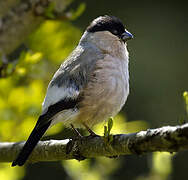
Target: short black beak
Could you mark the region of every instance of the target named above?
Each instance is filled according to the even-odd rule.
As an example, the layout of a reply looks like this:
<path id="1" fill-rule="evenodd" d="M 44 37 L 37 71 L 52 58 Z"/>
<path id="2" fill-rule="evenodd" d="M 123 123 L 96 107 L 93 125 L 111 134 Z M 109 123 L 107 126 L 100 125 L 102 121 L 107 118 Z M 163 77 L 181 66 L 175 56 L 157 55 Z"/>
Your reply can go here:
<path id="1" fill-rule="evenodd" d="M 127 40 L 133 39 L 133 35 L 128 31 L 126 29 L 124 33 L 122 33 L 121 38 L 124 42 L 129 41 Z"/>

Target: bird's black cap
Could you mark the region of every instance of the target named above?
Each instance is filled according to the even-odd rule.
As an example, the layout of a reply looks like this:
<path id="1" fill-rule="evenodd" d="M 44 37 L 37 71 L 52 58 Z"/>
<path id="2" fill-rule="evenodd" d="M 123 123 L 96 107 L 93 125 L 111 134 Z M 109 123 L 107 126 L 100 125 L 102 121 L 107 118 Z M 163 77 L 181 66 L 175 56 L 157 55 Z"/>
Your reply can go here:
<path id="1" fill-rule="evenodd" d="M 121 36 L 124 31 L 125 33 L 125 28 L 122 22 L 121 21 L 121 20 L 114 16 L 104 15 L 105 16 L 101 16 L 93 20 L 89 26 L 87 27 L 87 31 L 90 32 L 107 31 L 108 31 L 115 35 L 120 37 Z"/>

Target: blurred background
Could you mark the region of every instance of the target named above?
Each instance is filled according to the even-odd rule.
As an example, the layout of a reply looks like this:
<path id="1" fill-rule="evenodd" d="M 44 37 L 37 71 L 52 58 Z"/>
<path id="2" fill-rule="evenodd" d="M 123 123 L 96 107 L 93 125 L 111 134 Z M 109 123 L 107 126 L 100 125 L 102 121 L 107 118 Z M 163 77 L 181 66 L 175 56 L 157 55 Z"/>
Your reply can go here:
<path id="1" fill-rule="evenodd" d="M 67 12 L 75 11 L 78 15 L 73 20 L 65 21 L 47 20 L 33 33 L 27 38 L 23 46 L 21 53 L 14 53 L 14 57 L 19 58 L 18 64 L 10 64 L 7 70 L 8 76 L 0 79 L 0 140 L 16 142 L 24 140 L 28 137 L 41 111 L 41 105 L 50 79 L 61 63 L 65 59 L 78 43 L 83 32 L 89 23 L 91 21 L 98 16 L 106 14 L 119 17 L 124 23 L 129 31 L 133 34 L 135 38 L 127 43 L 130 55 L 130 95 L 126 104 L 122 110 L 115 118 L 112 133 L 126 133 L 135 132 L 149 128 L 155 128 L 167 125 L 178 125 L 183 122 L 187 122 L 187 118 L 185 104 L 182 93 L 188 89 L 187 77 L 188 73 L 188 48 L 186 43 L 188 42 L 188 5 L 187 1 L 169 1 L 171 0 L 159 1 L 140 0 L 128 1 L 123 0 L 115 1 L 107 1 L 103 0 L 87 1 L 76 0 L 68 7 Z M 116 159 L 101 158 L 91 159 L 80 162 L 73 160 L 57 162 L 42 162 L 21 167 L 11 168 L 9 163 L 0 163 L 0 179 L 5 180 L 57 179 L 76 180 L 111 180 L 115 179 L 122 180 L 188 180 L 187 167 L 188 152 L 181 152 L 172 154 L 156 152 L 140 156 L 133 155 L 129 156 L 123 156 Z M 64 139 L 70 137 L 72 132 L 69 129 L 65 129 L 62 124 L 58 124 L 48 131 L 43 139 Z M 102 135 L 104 123 L 94 127 L 94 131 Z"/>

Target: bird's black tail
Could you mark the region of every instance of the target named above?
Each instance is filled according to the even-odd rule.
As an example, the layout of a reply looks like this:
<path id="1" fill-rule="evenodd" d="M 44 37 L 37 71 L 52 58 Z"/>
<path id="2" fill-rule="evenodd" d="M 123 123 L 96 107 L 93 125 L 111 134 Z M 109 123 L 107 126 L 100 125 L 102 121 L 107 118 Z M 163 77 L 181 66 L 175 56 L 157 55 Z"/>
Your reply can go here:
<path id="1" fill-rule="evenodd" d="M 38 142 L 44 134 L 50 125 L 51 123 L 51 121 L 49 121 L 46 123 L 45 124 L 43 123 L 40 124 L 40 122 L 42 121 L 38 121 L 35 127 L 31 133 L 23 148 L 22 149 L 15 160 L 13 161 L 12 166 L 16 166 L 16 165 L 20 166 L 24 165 L 24 164 L 28 158 L 32 151 L 34 149 Z M 40 116 L 39 119 L 40 120 Z"/>

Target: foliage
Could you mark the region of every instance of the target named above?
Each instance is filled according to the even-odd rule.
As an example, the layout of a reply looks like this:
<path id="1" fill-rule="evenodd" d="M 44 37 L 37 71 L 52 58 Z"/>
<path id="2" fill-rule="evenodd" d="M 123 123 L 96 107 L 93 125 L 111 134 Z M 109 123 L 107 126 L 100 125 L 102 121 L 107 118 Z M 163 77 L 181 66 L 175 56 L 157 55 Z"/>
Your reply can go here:
<path id="1" fill-rule="evenodd" d="M 109 118 L 107 127 L 105 124 L 104 129 L 104 141 L 106 141 L 106 143 L 111 143 L 113 139 L 112 133 L 111 135 L 110 133 L 113 126 L 113 118 Z"/>
<path id="2" fill-rule="evenodd" d="M 188 92 L 186 90 L 183 94 L 183 96 L 185 103 L 185 108 L 187 116 L 188 116 Z"/>
<path id="3" fill-rule="evenodd" d="M 31 50 L 22 52 L 19 58 L 18 64 L 14 68 L 14 72 L 7 78 L 0 78 L 0 124 L 1 122 L 0 131 L 0 141 L 20 141 L 26 139 L 34 126 L 41 111 L 41 104 L 44 97 L 47 85 L 53 74 L 60 64 L 67 56 L 78 42 L 81 34 L 79 29 L 72 26 L 70 22 L 47 21 L 29 37 L 27 43 L 30 49 Z M 0 167 L 0 179 L 20 179 L 24 174 L 24 169 L 14 168 L 16 169 L 10 169 L 10 164 L 2 164 Z M 60 131 L 62 130 L 62 126 L 56 126 L 49 131 L 49 134 Z"/>
<path id="4" fill-rule="evenodd" d="M 1 163 L 0 166 L 0 179 L 5 180 L 11 180 L 22 179 L 24 177 L 25 173 L 23 168 L 15 167 L 17 168 L 10 168 L 10 165 L 6 163 Z"/>

